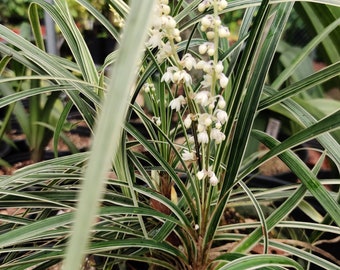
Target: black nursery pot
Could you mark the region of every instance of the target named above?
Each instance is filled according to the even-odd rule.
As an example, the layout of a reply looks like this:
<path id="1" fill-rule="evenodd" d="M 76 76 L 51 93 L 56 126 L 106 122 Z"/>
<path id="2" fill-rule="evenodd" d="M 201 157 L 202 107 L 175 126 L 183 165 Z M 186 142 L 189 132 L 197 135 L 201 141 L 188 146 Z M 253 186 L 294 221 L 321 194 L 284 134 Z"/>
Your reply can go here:
<path id="1" fill-rule="evenodd" d="M 31 154 L 29 150 L 25 151 L 15 151 L 9 154 L 3 158 L 8 164 L 13 165 L 17 163 L 30 160 L 31 156 Z M 43 156 L 43 160 L 47 160 L 52 159 L 55 157 L 53 152 L 49 151 L 46 151 Z M 59 157 L 69 155 L 72 153 L 69 151 L 62 151 L 58 152 L 58 154 Z"/>
<path id="2" fill-rule="evenodd" d="M 93 30 L 88 31 L 84 31 L 84 35 L 85 41 L 90 51 L 92 57 L 94 61 L 94 63 L 100 65 L 104 63 L 106 57 L 113 51 L 116 44 L 116 41 L 111 37 L 105 37 L 106 33 L 103 29 L 98 26 L 95 26 Z"/>
<path id="3" fill-rule="evenodd" d="M 11 148 L 6 142 L 2 141 L 0 141 L 0 158 L 3 158 L 9 154 L 11 150 Z"/>
<path id="4" fill-rule="evenodd" d="M 5 161 L 11 165 L 20 162 L 31 159 L 30 158 L 30 155 L 29 148 L 25 140 L 15 140 L 14 142 L 13 140 L 14 146 L 8 146 L 9 148 L 6 154 L 7 155 L 2 156 L 2 157 Z"/>
<path id="5" fill-rule="evenodd" d="M 0 157 L 8 163 L 8 164 L 13 165 L 17 163 L 30 160 L 31 156 L 30 150 L 25 140 L 17 140 L 13 142 L 16 146 L 12 147 L 7 144 L 3 142 L 0 142 Z M 91 134 L 90 130 L 86 127 L 78 127 L 70 132 L 84 137 L 89 137 Z M 55 153 L 52 151 L 45 151 L 43 155 L 43 160 L 47 160 L 55 158 Z M 58 157 L 67 156 L 73 153 L 70 151 L 58 151 Z M 82 149 L 78 149 L 81 153 L 88 150 L 84 148 Z"/>
<path id="6" fill-rule="evenodd" d="M 269 176 L 253 174 L 251 174 L 246 177 L 247 184 L 249 187 L 258 188 L 270 188 L 293 184 L 292 183 L 291 179 L 287 174 L 287 179 L 275 176 Z"/>
<path id="7" fill-rule="evenodd" d="M 292 184 L 291 179 L 295 175 L 286 173 L 288 174 L 285 174 L 273 176 L 254 175 L 250 175 L 246 177 L 247 185 L 253 188 L 265 188 L 265 189 L 278 187 Z M 334 257 L 339 258 L 339 243 L 325 242 L 317 247 L 320 248 L 334 256 Z M 289 215 L 293 220 L 305 222 L 315 222 L 299 208 L 295 208 Z M 326 211 L 314 197 L 306 198 L 305 199 L 312 207 L 322 215 L 326 215 Z M 332 177 L 332 172 L 321 171 L 318 176 L 319 179 L 326 179 Z M 325 233 L 322 235 L 322 239 L 334 239 L 337 235 L 330 233 Z M 312 264 L 309 269 L 312 270 L 320 270 L 324 268 L 322 268 L 316 265 Z M 284 202 L 280 200 L 273 203 L 277 208 Z M 311 230 L 306 230 L 306 234 L 309 235 L 314 231 Z M 317 254 L 319 256 L 323 255 Z"/>

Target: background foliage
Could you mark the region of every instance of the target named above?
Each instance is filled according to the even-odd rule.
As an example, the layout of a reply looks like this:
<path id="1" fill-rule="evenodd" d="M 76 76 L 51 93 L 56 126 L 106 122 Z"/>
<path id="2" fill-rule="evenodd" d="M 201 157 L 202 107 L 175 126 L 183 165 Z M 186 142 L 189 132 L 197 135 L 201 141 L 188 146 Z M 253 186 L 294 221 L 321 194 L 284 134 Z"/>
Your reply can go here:
<path id="1" fill-rule="evenodd" d="M 292 1 L 232 1 L 218 14 L 226 20 L 234 12 L 242 14 L 236 40 L 221 39 L 212 59 L 223 62 L 223 73 L 229 80 L 225 90 L 218 88 L 225 101 L 228 120 L 223 130 L 225 138 L 219 145 L 210 144 L 206 147 L 204 161 L 211 166 L 219 182 L 215 187 L 197 178 L 200 162 L 187 162 L 182 153 L 188 148 L 190 132 L 186 129 L 183 121 L 187 111 L 186 105 L 175 111 L 168 107 L 182 89 L 162 79 L 169 66 L 176 66 L 176 59 L 188 52 L 202 59 L 196 48 L 207 40 L 207 35 L 199 26 L 204 15 L 213 14 L 213 9 L 197 10 L 201 1 L 171 1 L 169 7 L 183 38 L 177 44 L 175 54 L 161 61 L 156 60 L 160 52 L 157 48 L 146 48 L 139 59 L 151 14 L 153 1 L 131 1 L 131 7 L 121 0 L 110 1 L 111 6 L 126 22 L 122 37 L 110 21 L 85 0 L 76 1 L 95 17 L 119 44 L 99 67 L 95 64 L 85 40 L 73 19 L 66 0 L 56 0 L 54 6 L 43 0 L 33 0 L 28 11 L 33 34 L 33 43 L 0 24 L 0 36 L 5 42 L 0 42 L 1 62 L 1 74 L 12 67 L 11 63 L 19 63 L 32 73 L 23 73 L 20 79 L 31 82 L 39 80 L 39 84 L 30 84 L 29 89 L 21 89 L 1 98 L 0 107 L 4 107 L 24 99 L 38 96 L 50 99 L 57 91 L 67 96 L 66 105 L 54 127 L 54 141 L 57 141 L 71 106 L 75 106 L 93 133 L 93 147 L 91 151 L 39 162 L 21 169 L 12 176 L 0 176 L 0 207 L 22 209 L 18 215 L 0 215 L 1 269 L 26 269 L 35 265 L 37 269 L 46 269 L 66 258 L 65 269 L 75 269 L 83 262 L 83 256 L 94 255 L 97 269 L 125 269 L 138 262 L 152 269 L 251 269 L 311 269 L 316 266 L 325 269 L 338 269 L 340 260 L 318 246 L 329 238 L 337 241 L 340 231 L 339 178 L 323 180 L 318 177 L 323 161 L 329 159 L 337 173 L 340 168 L 339 124 L 339 102 L 324 99 L 328 81 L 339 79 L 340 70 L 339 53 L 337 44 L 340 22 L 336 14 L 340 8 L 337 0 L 319 0 L 320 5 L 301 3 L 296 5 L 315 35 L 306 45 L 287 56 L 282 39 L 294 5 Z M 37 16 L 39 8 L 48 12 L 57 25 L 72 54 L 72 59 L 48 54 L 45 50 Z M 272 157 L 279 157 L 300 180 L 286 185 L 257 186 L 258 168 Z M 259 115 L 275 112 L 284 117 L 290 126 L 288 138 L 281 141 L 267 134 L 257 126 Z M 294 151 L 295 147 L 316 138 L 322 148 L 318 162 L 311 169 Z M 327 65 L 324 69 L 301 75 L 296 70 L 304 70 L 312 51 L 318 48 Z M 200 92 L 202 74 L 193 74 L 193 83 L 182 87 L 194 95 Z M 269 150 L 265 152 L 250 149 L 253 143 L 265 145 Z M 327 10 L 333 17 L 313 16 L 321 9 Z M 0 83 L 5 85 L 18 79 L 1 76 Z M 146 100 L 144 107 L 135 100 L 142 94 Z M 155 86 L 152 92 L 145 92 L 145 82 Z M 319 94 L 316 98 L 310 90 L 316 86 Z"/>

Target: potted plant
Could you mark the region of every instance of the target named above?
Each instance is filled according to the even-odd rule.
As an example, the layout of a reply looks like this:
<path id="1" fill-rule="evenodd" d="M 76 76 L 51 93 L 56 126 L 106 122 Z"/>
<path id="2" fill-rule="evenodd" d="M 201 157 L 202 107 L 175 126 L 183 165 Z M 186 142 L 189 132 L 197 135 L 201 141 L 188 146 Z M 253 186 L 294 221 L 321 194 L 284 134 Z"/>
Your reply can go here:
<path id="1" fill-rule="evenodd" d="M 5 105 L 9 105 L 3 119 L 1 130 L 1 138 L 3 138 L 6 129 L 11 129 L 13 116 L 20 132 L 24 134 L 24 139 L 28 145 L 23 150 L 25 153 L 27 147 L 29 151 L 28 156 L 24 155 L 24 159 L 30 159 L 34 162 L 41 161 L 44 157 L 46 146 L 54 136 L 55 137 L 54 146 L 56 154 L 58 150 L 56 147 L 60 135 L 69 146 L 71 150 L 75 151 L 75 148 L 69 140 L 61 133 L 64 123 L 66 116 L 65 112 L 70 109 L 71 104 L 65 106 L 60 96 L 61 92 L 42 81 L 38 79 L 34 79 L 34 71 L 28 67 L 10 57 L 4 57 L 2 63 L 3 77 L 1 80 L 0 90 L 3 97 L 9 96 L 14 97 L 14 101 L 19 101 L 16 103 L 3 103 L 1 107 L 4 108 Z M 45 52 L 45 50 L 40 24 L 38 22 L 38 13 L 33 10 L 29 20 L 36 20 L 39 27 L 35 29 L 35 45 Z M 43 93 L 26 96 L 28 92 L 41 87 L 47 89 Z M 15 48 L 7 47 L 11 50 L 15 51 Z M 64 109 L 65 111 L 62 117 Z"/>
<path id="2" fill-rule="evenodd" d="M 274 4 L 267 1 L 252 2 L 234 1 L 228 6 L 226 1 L 135 1 L 129 7 L 122 1 L 111 2 L 114 8 L 127 19 L 119 48 L 107 57 L 102 67 L 96 68 L 80 32 L 71 18 L 65 1 L 57 0 L 53 6 L 39 0 L 33 1 L 46 9 L 59 26 L 74 55 L 75 62 L 49 55 L 0 26 L 0 36 L 18 48 L 15 52 L 0 43 L 0 52 L 5 53 L 11 52 L 15 59 L 32 67 L 39 77 L 55 83 L 75 104 L 94 133 L 91 151 L 42 162 L 23 168 L 11 177 L 2 177 L 0 183 L 1 205 L 26 209 L 23 214 L 15 216 L 2 216 L 0 243 L 4 257 L 0 268 L 13 269 L 32 267 L 43 270 L 61 261 L 66 269 L 78 269 L 82 263 L 97 263 L 96 267 L 104 269 L 130 269 L 140 262 L 147 269 L 307 269 L 312 265 L 328 269 L 338 269 L 338 261 L 329 253 L 318 248 L 324 234 L 329 233 L 336 238 L 339 234 L 339 203 L 336 198 L 339 180 L 319 181 L 316 175 L 326 154 L 339 166 L 339 146 L 332 132 L 339 128 L 339 111 L 332 112 L 320 119 L 313 116 L 291 96 L 323 81 L 318 77 L 328 71 L 334 76 L 339 75 L 338 62 L 304 80 L 287 86 L 279 91 L 267 84 L 266 79 L 278 44 L 293 6 L 291 1 Z M 256 115 L 262 110 L 277 103 L 287 109 L 303 129 L 281 142 L 253 126 Z M 247 183 L 247 177 L 266 161 L 277 155 L 300 179 L 299 183 L 267 189 L 253 187 Z M 312 170 L 290 149 L 315 137 L 326 149 Z M 233 10 L 245 10 L 237 42 L 229 47 L 227 26 L 222 24 L 220 17 Z M 245 155 L 250 134 L 270 149 L 266 154 Z M 128 121 L 132 112 L 138 115 L 149 134 L 145 136 Z M 293 220 L 292 211 L 303 208 L 315 220 L 311 221 Z M 150 105 L 150 112 L 135 101 L 142 90 Z M 313 197 L 328 214 L 311 209 L 306 201 Z M 30 191 L 25 188 L 33 184 L 41 187 L 40 191 Z M 251 206 L 252 213 L 241 212 L 241 206 Z M 97 18 L 110 30 L 110 25 L 98 14 Z M 112 64 L 111 76 L 106 77 L 105 69 Z M 85 1 L 78 1 L 91 10 Z M 323 2 L 336 5 L 332 0 Z M 145 48 L 144 41 L 149 33 Z"/>

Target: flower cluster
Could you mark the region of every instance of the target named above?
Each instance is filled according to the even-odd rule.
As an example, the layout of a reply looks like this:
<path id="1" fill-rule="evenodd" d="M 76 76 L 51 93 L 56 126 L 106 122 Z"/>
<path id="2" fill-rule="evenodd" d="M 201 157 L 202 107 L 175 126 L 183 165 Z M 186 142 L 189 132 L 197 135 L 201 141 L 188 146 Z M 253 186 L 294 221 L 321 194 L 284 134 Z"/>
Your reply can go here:
<path id="1" fill-rule="evenodd" d="M 217 64 L 214 64 L 212 60 L 208 61 L 207 61 L 202 60 L 197 63 L 196 68 L 197 69 L 202 69 L 205 73 L 205 75 L 203 75 L 203 80 L 201 83 L 202 87 L 203 87 L 207 88 L 212 86 L 212 83 L 214 79 L 215 78 L 219 80 L 219 84 L 221 88 L 225 88 L 227 85 L 229 80 L 223 72 L 223 67 L 224 69 L 222 62 L 220 61 L 219 60 Z"/>
<path id="2" fill-rule="evenodd" d="M 202 170 L 198 172 L 197 172 L 196 176 L 199 180 L 203 180 L 206 176 L 207 177 L 209 178 L 209 182 L 212 186 L 216 186 L 217 185 L 219 181 L 214 172 L 209 168 L 208 170 Z"/>
<path id="3" fill-rule="evenodd" d="M 171 82 L 178 85 L 183 84 L 190 85 L 192 84 L 192 80 L 191 76 L 188 72 L 183 69 L 179 69 L 179 68 L 175 66 L 170 66 L 172 67 L 168 67 L 166 72 L 163 75 L 161 81 L 165 81 L 167 83 Z"/>
<path id="4" fill-rule="evenodd" d="M 217 10 L 220 11 L 221 11 L 227 7 L 227 1 L 225 0 L 204 0 L 199 4 L 198 9 L 200 12 L 204 12 L 207 9 L 211 8 L 215 3 L 217 6 Z"/>
<path id="5" fill-rule="evenodd" d="M 225 38 L 229 37 L 230 33 L 228 27 L 222 25 L 222 23 L 220 17 L 216 17 L 212 15 L 205 15 L 201 20 L 201 27 L 200 29 L 204 32 L 206 32 L 206 35 L 209 41 L 213 41 L 215 37 L 217 33 L 219 37 L 220 38 Z"/>
<path id="6" fill-rule="evenodd" d="M 216 52 L 218 45 L 218 40 L 220 39 L 229 37 L 230 33 L 228 27 L 222 25 L 221 18 L 217 15 L 206 14 L 201 20 L 201 31 L 205 32 L 207 37 L 208 41 L 204 43 L 199 46 L 198 50 L 201 55 L 207 55 L 210 57 L 214 57 L 214 60 L 205 61 L 203 60 L 199 61 L 196 66 L 196 69 L 201 69 L 205 74 L 201 83 L 202 87 L 211 87 L 214 80 L 219 80 L 219 84 L 221 88 L 225 88 L 227 85 L 229 80 L 223 72 L 224 67 L 221 61 L 217 61 Z M 223 0 L 205 0 L 200 4 L 199 9 L 202 13 L 206 9 L 214 5 L 218 6 L 217 7 L 218 12 L 219 11 L 227 7 L 227 2 Z"/>
<path id="7" fill-rule="evenodd" d="M 183 110 L 185 116 L 183 122 L 185 129 L 193 129 L 193 137 L 187 142 L 191 145 L 192 141 L 195 145 L 195 151 L 190 146 L 182 151 L 182 160 L 192 162 L 196 161 L 206 165 L 199 167 L 204 168 L 196 174 L 198 179 L 208 178 L 211 185 L 214 186 L 218 184 L 218 180 L 214 172 L 210 169 L 205 168 L 209 162 L 202 161 L 199 157 L 206 156 L 204 152 L 210 153 L 209 148 L 222 143 L 225 139 L 225 135 L 223 131 L 223 127 L 228 120 L 228 116 L 225 110 L 226 106 L 226 102 L 220 93 L 222 89 L 226 88 L 229 80 L 224 73 L 224 65 L 218 58 L 218 52 L 219 40 L 229 36 L 229 29 L 223 25 L 218 13 L 227 7 L 227 2 L 224 0 L 203 0 L 197 9 L 202 12 L 213 7 L 214 11 L 213 14 L 208 14 L 203 17 L 200 22 L 201 23 L 200 30 L 206 34 L 207 41 L 198 46 L 198 51 L 202 58 L 197 60 L 188 52 L 179 57 L 175 43 L 181 41 L 180 33 L 176 26 L 176 22 L 170 14 L 171 10 L 168 4 L 168 0 L 158 0 L 158 4 L 155 11 L 156 15 L 152 26 L 150 39 L 148 41 L 147 45 L 153 48 L 158 48 L 159 50 L 156 57 L 158 61 L 163 61 L 167 59 L 169 64 L 161 78 L 161 82 L 164 82 L 170 85 L 180 86 L 184 91 L 170 100 L 169 107 L 179 113 Z M 200 85 L 200 89 L 193 91 L 193 80 L 191 74 L 191 70 L 198 70 L 203 73 Z M 144 91 L 152 95 L 153 88 L 146 84 Z M 159 119 L 155 118 L 152 120 L 159 126 Z"/>
<path id="8" fill-rule="evenodd" d="M 225 139 L 225 135 L 221 130 L 222 126 L 226 123 L 228 119 L 228 114 L 222 109 L 225 109 L 226 103 L 224 99 L 221 95 L 211 96 L 211 93 L 208 91 L 200 91 L 195 94 L 193 98 L 197 105 L 200 105 L 204 110 L 204 112 L 195 114 L 189 113 L 184 120 L 184 124 L 186 128 L 192 127 L 193 120 L 197 121 L 196 129 L 198 143 L 207 144 L 211 141 L 215 141 L 216 145 L 220 143 Z"/>
<path id="9" fill-rule="evenodd" d="M 143 86 L 143 91 L 146 93 L 154 92 L 155 91 L 155 87 L 154 84 L 150 83 L 145 83 Z"/>
<path id="10" fill-rule="evenodd" d="M 168 4 L 169 0 L 159 0 L 155 8 L 154 17 L 152 22 L 151 35 L 147 42 L 147 46 L 154 48 L 159 47 L 159 52 L 157 55 L 157 60 L 160 62 L 173 54 L 173 49 L 170 42 L 181 42 L 180 31 L 176 26 L 176 22 L 174 18 L 170 14 L 171 10 Z M 165 43 L 164 40 L 168 40 Z"/>
<path id="11" fill-rule="evenodd" d="M 183 84 L 190 86 L 192 85 L 192 78 L 190 74 L 188 72 L 193 69 L 196 65 L 196 61 L 194 57 L 191 54 L 187 53 L 182 58 L 178 63 L 179 67 L 175 66 L 171 66 L 167 68 L 166 72 L 163 75 L 161 81 L 163 81 L 167 83 L 171 82 L 178 85 Z"/>

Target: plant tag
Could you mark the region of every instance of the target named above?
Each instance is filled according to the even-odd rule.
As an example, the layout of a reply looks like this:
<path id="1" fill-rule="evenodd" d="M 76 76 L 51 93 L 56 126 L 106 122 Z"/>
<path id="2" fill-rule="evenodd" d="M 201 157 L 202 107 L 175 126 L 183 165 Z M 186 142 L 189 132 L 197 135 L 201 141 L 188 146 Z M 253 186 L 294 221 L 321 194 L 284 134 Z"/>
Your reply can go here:
<path id="1" fill-rule="evenodd" d="M 281 121 L 280 121 L 277 119 L 273 118 L 269 118 L 266 130 L 266 133 L 271 136 L 275 138 L 277 138 L 281 125 Z"/>

